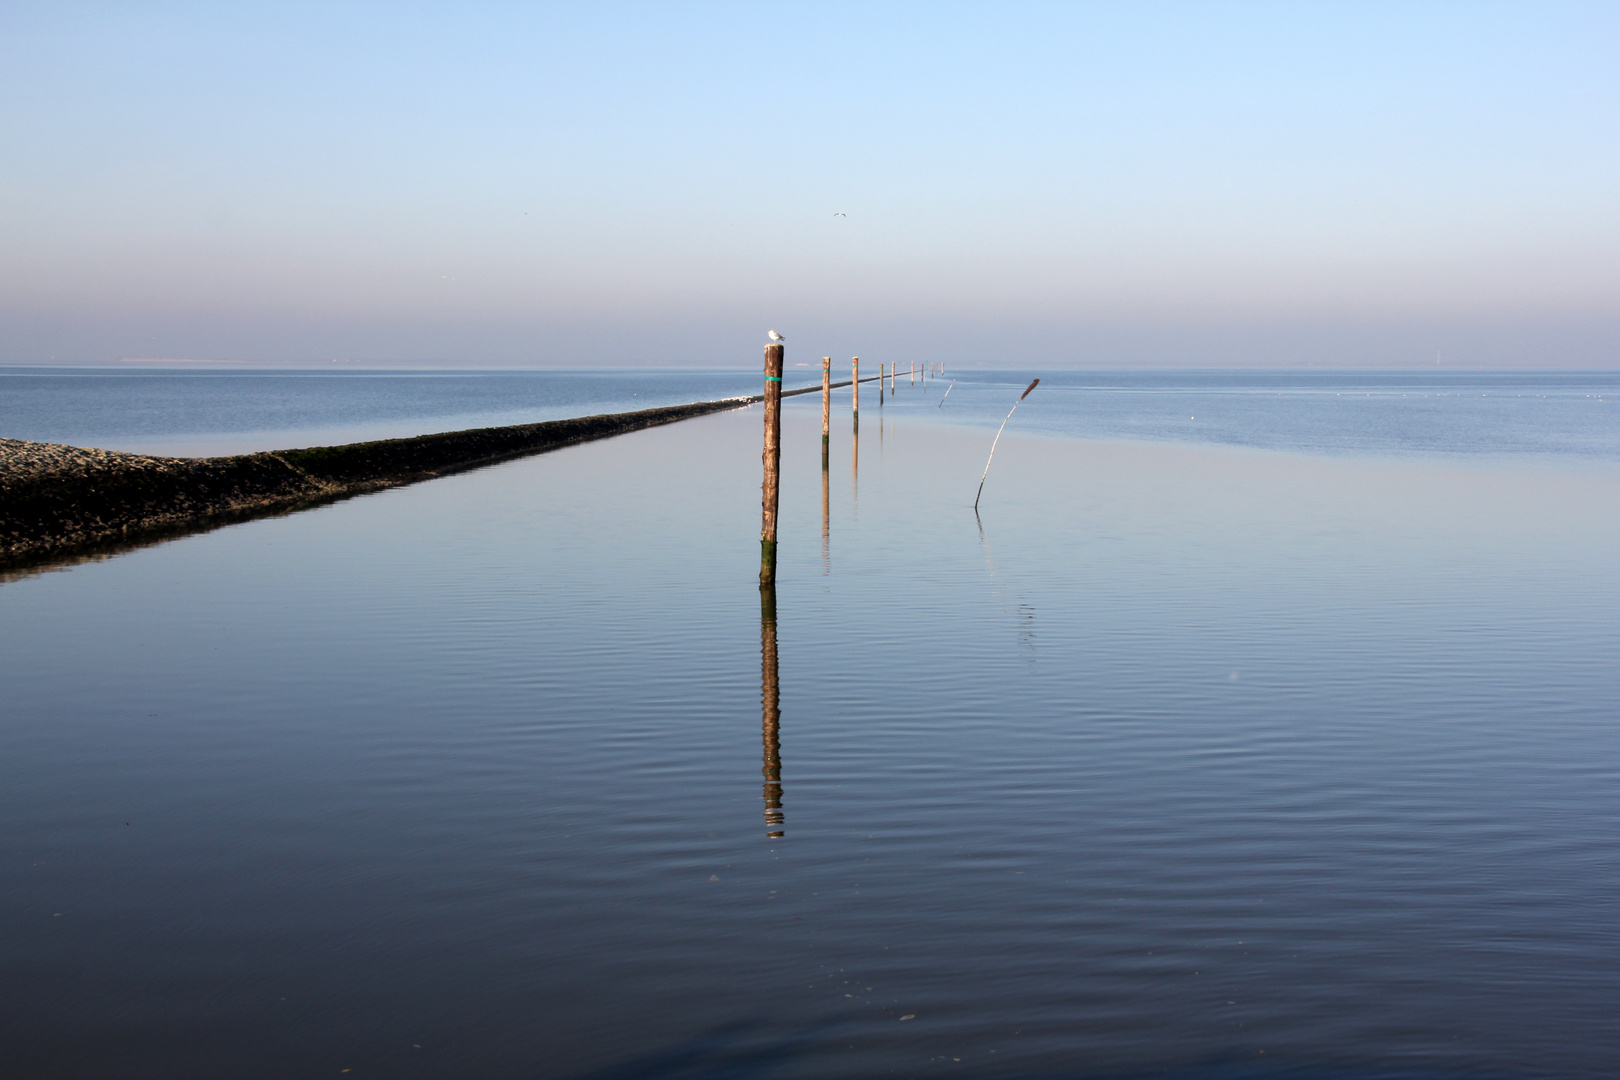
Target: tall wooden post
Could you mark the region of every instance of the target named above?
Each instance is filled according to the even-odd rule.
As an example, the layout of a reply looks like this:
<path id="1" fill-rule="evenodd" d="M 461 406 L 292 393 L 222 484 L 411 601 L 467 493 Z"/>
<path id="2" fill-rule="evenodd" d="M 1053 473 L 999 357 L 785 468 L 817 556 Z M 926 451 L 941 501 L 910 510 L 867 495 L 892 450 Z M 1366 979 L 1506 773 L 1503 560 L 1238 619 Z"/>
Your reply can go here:
<path id="1" fill-rule="evenodd" d="M 880 394 L 880 410 L 884 403 L 885 396 L 884 389 L 884 364 L 880 361 L 878 381 Z"/>
<path id="2" fill-rule="evenodd" d="M 830 357 L 823 356 L 822 402 L 822 465 L 824 470 L 828 469 L 829 455 L 830 415 Z"/>
<path id="3" fill-rule="evenodd" d="M 779 499 L 780 442 L 781 430 L 780 414 L 781 383 L 784 366 L 784 346 L 780 344 L 765 345 L 764 360 L 764 428 L 761 549 L 760 587 L 774 587 L 776 571 L 777 522 Z"/>
<path id="4" fill-rule="evenodd" d="M 897 372 L 897 364 L 889 366 L 889 390 L 891 397 L 895 391 L 895 380 Z"/>
<path id="5" fill-rule="evenodd" d="M 913 360 L 910 364 L 909 370 L 910 378 L 910 382 L 913 387 L 915 386 L 915 361 Z"/>
<path id="6" fill-rule="evenodd" d="M 854 428 L 858 431 L 859 419 L 859 358 L 855 356 L 852 360 L 852 411 Z"/>

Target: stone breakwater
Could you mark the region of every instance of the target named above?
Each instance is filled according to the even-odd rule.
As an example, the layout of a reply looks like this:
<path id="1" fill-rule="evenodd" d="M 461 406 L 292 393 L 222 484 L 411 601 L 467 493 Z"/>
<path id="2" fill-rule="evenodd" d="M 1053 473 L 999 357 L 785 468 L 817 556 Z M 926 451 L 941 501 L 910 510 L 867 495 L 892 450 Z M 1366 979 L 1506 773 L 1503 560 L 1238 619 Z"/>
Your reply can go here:
<path id="1" fill-rule="evenodd" d="M 208 458 L 170 458 L 0 438 L 0 567 L 16 568 L 119 548 L 241 520 L 270 515 L 746 405 L 761 399 L 752 397 L 504 427 L 477 429 L 363 443 Z"/>

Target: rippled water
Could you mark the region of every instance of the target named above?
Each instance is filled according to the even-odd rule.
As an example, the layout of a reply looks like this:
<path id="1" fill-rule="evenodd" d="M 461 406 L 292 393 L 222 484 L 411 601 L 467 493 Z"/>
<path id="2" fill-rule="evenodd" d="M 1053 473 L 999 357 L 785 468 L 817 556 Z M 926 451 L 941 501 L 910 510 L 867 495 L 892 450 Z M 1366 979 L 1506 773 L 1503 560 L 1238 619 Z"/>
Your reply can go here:
<path id="1" fill-rule="evenodd" d="M 761 613 L 757 568 L 759 410 L 741 410 L 224 530 L 0 586 L 1 1046 L 18 1075 L 673 1077 L 980 1076 L 1609 1076 L 1620 1053 L 1619 628 L 1620 470 L 1544 451 L 1303 453 L 1037 434 L 1085 426 L 1083 394 L 1045 376 L 1002 440 L 977 519 L 970 505 L 1009 379 L 909 390 L 864 414 L 857 462 L 843 398 L 824 475 L 814 397 L 787 407 L 780 572 L 773 620 Z"/>

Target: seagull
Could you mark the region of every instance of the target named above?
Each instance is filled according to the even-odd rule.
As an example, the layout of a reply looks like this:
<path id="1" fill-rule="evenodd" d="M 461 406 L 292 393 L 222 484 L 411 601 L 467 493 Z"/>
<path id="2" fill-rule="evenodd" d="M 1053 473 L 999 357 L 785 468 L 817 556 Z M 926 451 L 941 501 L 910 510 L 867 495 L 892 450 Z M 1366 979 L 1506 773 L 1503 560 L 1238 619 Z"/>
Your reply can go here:
<path id="1" fill-rule="evenodd" d="M 848 217 L 844 212 L 834 212 L 833 216 L 840 217 Z"/>
<path id="2" fill-rule="evenodd" d="M 768 331 L 767 335 L 771 342 L 776 343 L 783 343 L 786 339 L 773 329 Z"/>

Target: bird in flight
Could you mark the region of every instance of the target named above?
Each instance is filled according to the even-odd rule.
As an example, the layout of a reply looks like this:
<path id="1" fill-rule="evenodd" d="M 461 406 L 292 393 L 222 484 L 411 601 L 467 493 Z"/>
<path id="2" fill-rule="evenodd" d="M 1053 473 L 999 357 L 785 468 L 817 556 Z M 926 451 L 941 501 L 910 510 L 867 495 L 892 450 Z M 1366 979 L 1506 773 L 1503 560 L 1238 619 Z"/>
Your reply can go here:
<path id="1" fill-rule="evenodd" d="M 848 217 L 844 212 L 834 212 L 833 216 L 840 217 Z"/>
<path id="2" fill-rule="evenodd" d="M 767 335 L 771 342 L 776 343 L 783 343 L 786 339 L 773 329 L 768 331 Z"/>

